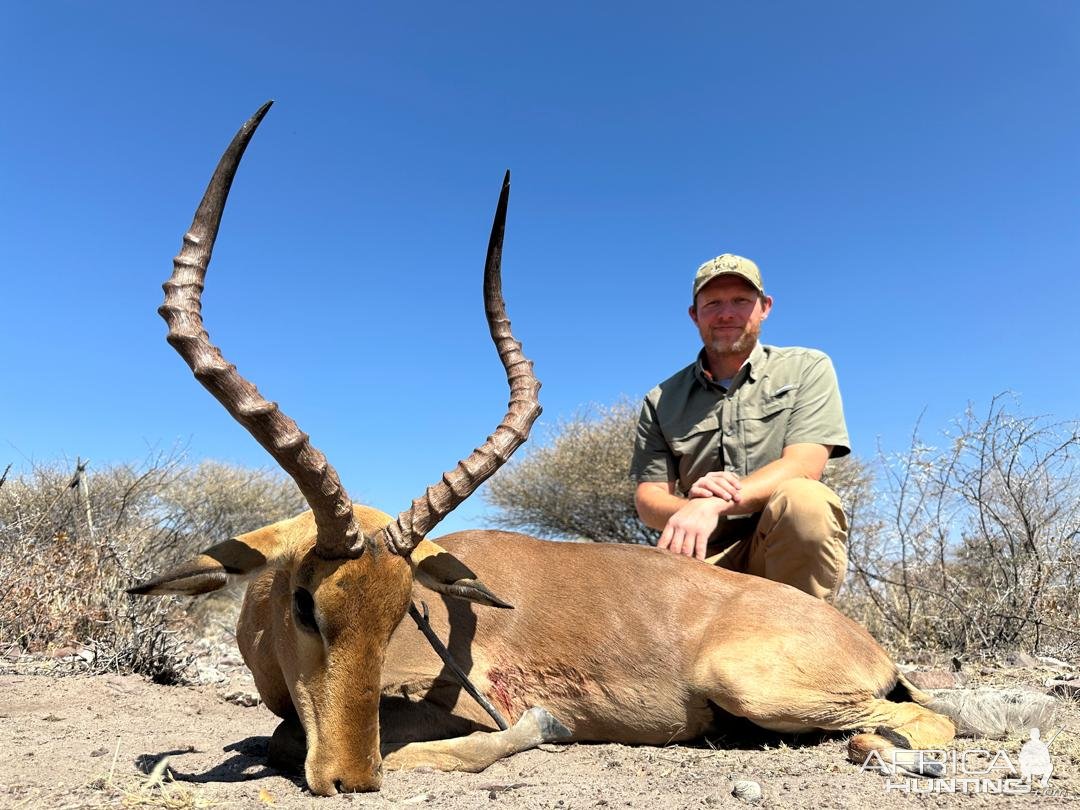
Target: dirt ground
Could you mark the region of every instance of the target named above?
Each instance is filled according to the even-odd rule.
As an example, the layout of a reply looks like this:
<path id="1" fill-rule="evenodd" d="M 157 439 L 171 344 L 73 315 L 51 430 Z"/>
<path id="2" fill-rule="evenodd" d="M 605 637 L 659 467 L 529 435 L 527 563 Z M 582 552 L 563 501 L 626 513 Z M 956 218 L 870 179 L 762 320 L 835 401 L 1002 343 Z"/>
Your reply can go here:
<path id="1" fill-rule="evenodd" d="M 752 780 L 761 786 L 760 807 L 803 808 L 984 807 L 992 808 L 1080 806 L 1080 704 L 1065 698 L 1056 725 L 1063 730 L 1050 748 L 1055 770 L 1047 790 L 1028 795 L 919 795 L 903 792 L 899 786 L 924 787 L 860 770 L 846 761 L 843 737 L 786 738 L 743 728 L 700 746 L 634 747 L 619 745 L 570 745 L 522 753 L 479 773 L 387 772 L 381 793 L 324 798 L 311 797 L 301 782 L 265 767 L 263 759 L 276 718 L 256 700 L 250 678 L 233 650 L 198 666 L 199 686 L 165 687 L 131 675 L 56 675 L 57 662 L 6 664 L 0 671 L 0 808 L 167 807 L 380 807 L 457 808 L 679 808 L 743 807 L 751 803 L 732 794 L 738 780 Z M 983 682 L 1045 690 L 1046 679 L 1059 675 L 1031 659 L 1026 667 L 976 668 L 973 677 Z M 1022 737 L 1000 741 L 958 739 L 956 749 L 1004 750 L 1016 764 Z"/>

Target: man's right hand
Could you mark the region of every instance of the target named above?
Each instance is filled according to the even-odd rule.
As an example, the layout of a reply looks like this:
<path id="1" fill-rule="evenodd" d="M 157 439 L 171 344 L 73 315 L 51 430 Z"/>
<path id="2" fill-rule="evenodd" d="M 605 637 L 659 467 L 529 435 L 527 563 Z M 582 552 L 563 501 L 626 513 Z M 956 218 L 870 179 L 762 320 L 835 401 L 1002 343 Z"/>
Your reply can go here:
<path id="1" fill-rule="evenodd" d="M 720 516 L 730 509 L 732 502 L 718 497 L 698 497 L 690 500 L 669 518 L 658 541 L 657 548 L 694 557 L 701 560 L 705 559 L 708 540 L 717 527 Z"/>

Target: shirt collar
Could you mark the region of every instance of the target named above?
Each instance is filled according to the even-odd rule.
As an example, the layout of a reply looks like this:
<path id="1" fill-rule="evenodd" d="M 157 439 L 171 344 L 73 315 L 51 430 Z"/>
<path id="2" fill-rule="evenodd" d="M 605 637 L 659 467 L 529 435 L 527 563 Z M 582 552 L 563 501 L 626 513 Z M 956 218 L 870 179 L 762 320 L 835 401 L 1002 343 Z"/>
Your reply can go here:
<path id="1" fill-rule="evenodd" d="M 765 366 L 767 355 L 759 340 L 755 345 L 744 364 L 747 368 L 747 372 L 748 376 L 751 381 L 757 381 L 761 376 Z"/>
<path id="2" fill-rule="evenodd" d="M 745 367 L 747 379 L 755 382 L 760 378 L 767 359 L 767 355 L 759 340 L 755 345 L 747 359 L 732 379 L 733 386 L 742 373 Z M 704 347 L 699 353 L 694 365 L 694 374 L 699 383 L 708 388 L 715 387 L 719 385 L 710 375 L 705 366 L 705 352 Z"/>

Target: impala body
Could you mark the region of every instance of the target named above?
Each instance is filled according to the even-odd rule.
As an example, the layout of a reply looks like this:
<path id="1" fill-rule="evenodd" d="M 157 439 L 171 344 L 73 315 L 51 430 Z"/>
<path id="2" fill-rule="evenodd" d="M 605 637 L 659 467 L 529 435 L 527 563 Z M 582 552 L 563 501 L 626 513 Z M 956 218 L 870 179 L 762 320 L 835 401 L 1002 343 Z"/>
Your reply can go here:
<path id="1" fill-rule="evenodd" d="M 840 717 L 853 702 L 871 703 L 896 688 L 899 673 L 889 658 L 863 628 L 826 604 L 786 585 L 735 573 L 650 548 L 612 544 L 555 543 L 513 533 L 477 531 L 444 536 L 439 542 L 515 605 L 513 612 L 478 608 L 451 598 L 432 604 L 431 622 L 459 662 L 471 663 L 470 678 L 513 722 L 533 706 L 543 706 L 567 727 L 574 740 L 658 744 L 693 739 L 715 729 L 715 707 L 780 732 L 851 726 Z M 468 697 L 449 702 L 458 692 L 445 677 L 431 681 L 441 663 L 411 622 L 402 622 L 390 640 L 382 679 L 385 696 L 405 691 L 491 726 L 490 722 Z M 835 693 L 839 682 L 846 686 L 842 698 Z"/>
<path id="2" fill-rule="evenodd" d="M 250 578 L 237 631 L 238 643 L 266 706 L 283 719 L 270 744 L 270 761 L 282 767 L 302 769 L 311 792 L 323 795 L 379 788 L 384 768 L 420 767 L 479 771 L 498 759 L 549 740 L 584 740 L 658 744 L 700 736 L 729 713 L 776 731 L 862 730 L 848 746 L 853 760 L 873 751 L 943 746 L 955 733 L 950 720 L 925 708 L 930 698 L 907 683 L 870 634 L 830 606 L 786 585 L 718 569 L 684 557 L 640 547 L 552 543 L 508 532 L 479 531 L 455 533 L 436 543 L 425 538 L 432 528 L 502 465 L 525 439 L 539 412 L 537 381 L 510 328 L 501 294 L 500 264 L 509 182 L 504 181 L 489 243 L 484 278 L 485 312 L 511 391 L 507 414 L 491 436 L 397 517 L 351 502 L 332 467 L 298 426 L 239 373 L 210 342 L 201 320 L 201 292 L 220 218 L 240 158 L 269 103 L 241 129 L 220 161 L 174 265 L 161 313 L 169 325 L 169 339 L 203 384 L 296 481 L 312 511 L 223 542 L 130 591 L 135 594 L 202 593 L 222 587 L 235 578 Z M 412 600 L 430 602 L 432 626 L 476 685 L 514 724 L 496 732 L 489 717 L 461 688 L 415 626 L 402 620 Z"/>

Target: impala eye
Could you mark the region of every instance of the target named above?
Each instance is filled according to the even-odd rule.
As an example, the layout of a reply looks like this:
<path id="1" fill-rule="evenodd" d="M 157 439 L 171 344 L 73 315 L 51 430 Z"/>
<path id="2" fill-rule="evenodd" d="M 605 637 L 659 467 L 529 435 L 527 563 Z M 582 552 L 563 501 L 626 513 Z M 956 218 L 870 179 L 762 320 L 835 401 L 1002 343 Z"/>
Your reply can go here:
<path id="1" fill-rule="evenodd" d="M 310 592 L 303 588 L 297 588 L 293 595 L 293 615 L 299 625 L 305 630 L 312 633 L 320 633 L 314 612 L 314 601 Z"/>

